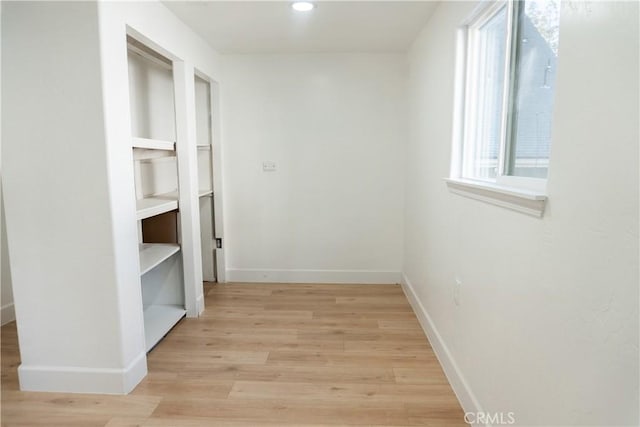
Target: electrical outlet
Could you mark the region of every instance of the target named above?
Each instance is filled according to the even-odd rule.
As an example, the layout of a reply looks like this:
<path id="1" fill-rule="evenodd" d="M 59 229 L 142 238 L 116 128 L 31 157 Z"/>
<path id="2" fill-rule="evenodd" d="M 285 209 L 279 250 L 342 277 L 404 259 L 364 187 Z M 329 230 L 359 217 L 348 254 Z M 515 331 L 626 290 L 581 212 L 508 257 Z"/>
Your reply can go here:
<path id="1" fill-rule="evenodd" d="M 456 305 L 460 305 L 460 288 L 462 283 L 460 279 L 456 277 L 455 279 L 453 295 L 454 302 Z"/>
<path id="2" fill-rule="evenodd" d="M 274 172 L 277 170 L 276 165 L 276 163 L 272 161 L 263 161 L 262 166 L 263 172 Z"/>

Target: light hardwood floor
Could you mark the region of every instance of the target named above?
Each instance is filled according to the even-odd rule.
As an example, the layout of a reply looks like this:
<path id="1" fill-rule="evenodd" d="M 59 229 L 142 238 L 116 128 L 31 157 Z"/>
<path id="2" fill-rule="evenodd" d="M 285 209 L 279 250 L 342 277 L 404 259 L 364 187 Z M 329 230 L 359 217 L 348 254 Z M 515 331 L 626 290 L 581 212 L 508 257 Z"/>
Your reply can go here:
<path id="1" fill-rule="evenodd" d="M 149 375 L 130 395 L 121 396 L 20 392 L 17 384 L 18 348 L 15 323 L 2 327 L 2 426 L 132 426 L 321 425 L 383 425 L 464 426 L 463 413 L 400 287 L 396 285 L 225 284 L 205 286 L 206 313 L 198 319 L 184 319 L 148 356 Z"/>

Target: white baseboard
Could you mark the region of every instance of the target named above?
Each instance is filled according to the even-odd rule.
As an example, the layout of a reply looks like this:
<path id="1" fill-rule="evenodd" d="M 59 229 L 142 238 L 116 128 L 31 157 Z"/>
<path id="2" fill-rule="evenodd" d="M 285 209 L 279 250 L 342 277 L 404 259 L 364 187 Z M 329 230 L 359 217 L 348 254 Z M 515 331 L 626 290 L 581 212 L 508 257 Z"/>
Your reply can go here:
<path id="1" fill-rule="evenodd" d="M 402 273 L 402 279 L 401 283 L 403 290 L 413 309 L 444 371 L 447 378 L 465 413 L 470 412 L 476 413 L 483 412 L 479 403 L 443 339 L 425 308 L 417 297 L 412 285 L 406 275 Z"/>
<path id="2" fill-rule="evenodd" d="M 390 271 L 346 270 L 300 270 L 250 269 L 226 269 L 226 278 L 227 282 L 256 282 L 279 283 L 319 283 L 364 284 L 383 284 L 400 283 L 402 276 L 400 272 Z"/>
<path id="3" fill-rule="evenodd" d="M 14 305 L 13 303 L 9 303 L 0 307 L 0 325 L 4 325 L 15 320 L 15 314 Z"/>
<path id="4" fill-rule="evenodd" d="M 21 391 L 59 392 L 76 393 L 115 394 L 126 394 L 132 391 L 135 387 L 147 374 L 146 354 L 142 353 L 126 368 L 122 369 L 65 367 L 27 366 L 21 364 L 18 368 L 19 383 Z"/>

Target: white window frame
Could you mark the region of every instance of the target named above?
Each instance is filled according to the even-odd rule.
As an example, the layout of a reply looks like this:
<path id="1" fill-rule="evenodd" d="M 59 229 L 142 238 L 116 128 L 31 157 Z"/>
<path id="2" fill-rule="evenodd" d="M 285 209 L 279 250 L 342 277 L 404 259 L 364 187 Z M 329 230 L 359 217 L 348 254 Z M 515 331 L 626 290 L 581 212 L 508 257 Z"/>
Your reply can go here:
<path id="1" fill-rule="evenodd" d="M 543 215 L 546 199 L 546 189 L 547 179 L 506 175 L 506 157 L 512 143 L 507 136 L 510 132 L 508 128 L 510 124 L 511 104 L 510 96 L 514 93 L 513 87 L 515 68 L 513 54 L 514 0 L 482 1 L 482 2 L 458 30 L 456 52 L 456 81 L 453 126 L 452 160 L 450 177 L 445 179 L 451 192 L 539 217 Z M 465 137 L 474 125 L 475 109 L 474 95 L 477 91 L 473 79 L 474 71 L 467 68 L 477 66 L 471 57 L 475 52 L 471 45 L 474 33 L 505 7 L 507 8 L 507 29 L 505 60 L 505 80 L 503 90 L 501 128 L 497 173 L 495 179 L 469 178 L 474 146 L 465 147 Z"/>

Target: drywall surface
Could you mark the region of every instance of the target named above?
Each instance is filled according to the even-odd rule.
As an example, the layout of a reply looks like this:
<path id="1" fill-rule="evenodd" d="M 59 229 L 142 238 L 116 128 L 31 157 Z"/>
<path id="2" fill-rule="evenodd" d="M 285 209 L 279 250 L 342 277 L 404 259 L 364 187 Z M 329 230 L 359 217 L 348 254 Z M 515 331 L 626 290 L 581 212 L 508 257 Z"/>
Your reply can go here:
<path id="1" fill-rule="evenodd" d="M 59 3 L 12 2 L 3 4 L 2 19 L 2 91 L 3 191 L 22 366 L 40 370 L 52 367 L 59 369 L 121 368 L 122 343 L 119 338 L 118 297 L 115 286 L 113 244 L 111 235 L 102 114 L 97 22 L 97 6 L 92 3 Z"/>
<path id="2" fill-rule="evenodd" d="M 402 173 L 402 154 L 406 136 L 405 99 L 406 60 L 403 55 L 331 54 L 302 54 L 298 55 L 224 55 L 223 132 L 225 140 L 225 163 L 227 262 L 228 281 L 371 281 L 396 282 L 401 267 L 403 186 Z M 275 171 L 263 171 L 263 161 L 275 163 Z"/>
<path id="3" fill-rule="evenodd" d="M 0 189 L 0 241 L 1 245 L 0 250 L 0 280 L 1 282 L 0 287 L 1 291 L 0 296 L 0 314 L 1 324 L 5 324 L 11 321 L 15 320 L 11 274 L 6 233 L 6 223 L 4 213 L 4 205 L 1 187 Z"/>
<path id="4" fill-rule="evenodd" d="M 15 319 L 11 278 L 11 274 L 9 262 L 8 247 L 6 233 L 6 225 L 4 209 L 4 198 L 2 192 L 1 171 L 0 173 L 0 324 L 5 324 Z M 0 4 L 0 32 L 1 30 L 1 24 L 2 4 Z M 2 55 L 0 53 L 0 69 Z M 0 51 L 1 53 L 1 44 Z M 1 83 L 0 90 L 1 92 Z M 1 145 L 1 137 L 0 142 Z M 1 146 L 0 151 L 1 154 Z"/>
<path id="5" fill-rule="evenodd" d="M 130 99 L 130 105 L 132 129 L 131 134 L 136 137 L 173 141 L 176 139 L 175 124 L 175 109 L 173 85 L 173 71 L 168 67 L 145 59 L 136 53 L 129 52 L 128 56 Z"/>
<path id="6" fill-rule="evenodd" d="M 4 198 L 2 195 L 1 172 L 0 173 L 0 259 L 0 324 L 4 324 L 15 319 L 10 269 L 6 236 L 6 227 L 4 215 Z M 1 30 L 1 22 L 2 4 L 0 4 L 0 32 Z M 1 152 L 1 137 L 0 139 L 0 154 Z M 0 68 L 2 55 L 0 54 Z M 0 85 L 0 98 L 1 96 L 1 83 Z M 1 119 L 0 121 L 0 129 L 1 127 Z M 1 52 L 1 43 L 0 45 L 0 51 Z M 1 104 L 0 109 L 1 112 Z"/>
<path id="7" fill-rule="evenodd" d="M 474 3 L 442 2 L 410 50 L 410 138 L 408 143 L 405 218 L 405 271 L 407 283 L 427 313 L 441 340 L 440 357 L 456 385 L 461 401 L 478 403 L 485 412 L 513 412 L 517 425 L 638 425 L 638 218 L 639 172 L 638 93 L 638 4 L 634 2 L 562 2 L 557 92 L 548 184 L 549 202 L 544 217 L 539 219 L 449 193 L 442 179 L 450 174 L 455 48 L 455 30 L 475 7 Z M 457 305 L 454 301 L 456 277 L 461 281 Z"/>

